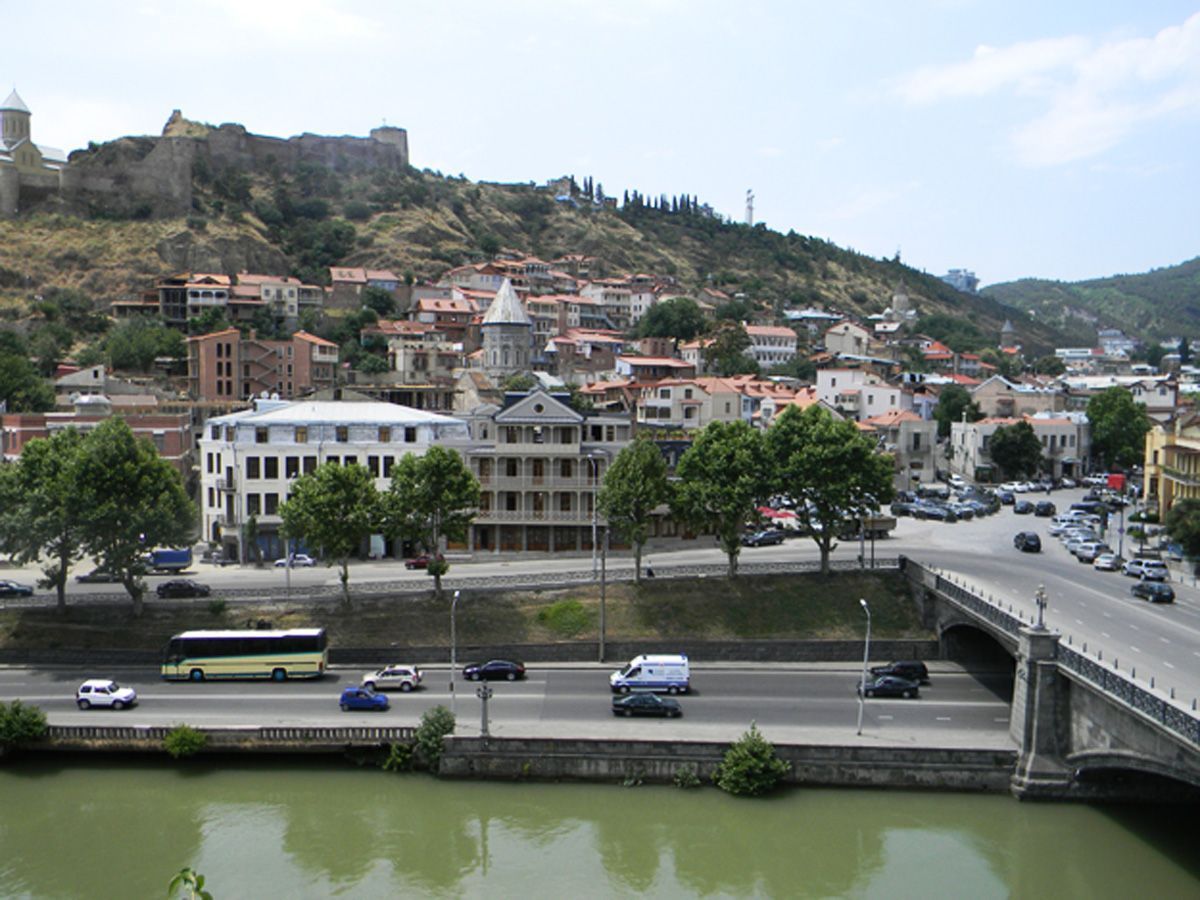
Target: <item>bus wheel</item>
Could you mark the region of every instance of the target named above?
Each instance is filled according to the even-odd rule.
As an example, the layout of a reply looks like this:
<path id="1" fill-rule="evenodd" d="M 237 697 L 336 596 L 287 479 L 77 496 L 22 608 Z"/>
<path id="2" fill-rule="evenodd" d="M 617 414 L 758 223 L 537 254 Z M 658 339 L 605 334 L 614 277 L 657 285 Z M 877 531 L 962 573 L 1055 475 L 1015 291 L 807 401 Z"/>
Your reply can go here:
<path id="1" fill-rule="evenodd" d="M 190 673 L 190 680 L 198 682 L 204 680 L 204 672 L 200 669 L 193 669 Z"/>
<path id="2" fill-rule="evenodd" d="M 678 693 L 678 688 L 673 685 L 668 688 L 668 692 L 670 695 L 674 695 Z"/>
<path id="3" fill-rule="evenodd" d="M 286 670 L 282 668 L 277 668 L 272 671 L 272 678 L 274 681 L 281 682 L 287 679 L 287 675 Z"/>

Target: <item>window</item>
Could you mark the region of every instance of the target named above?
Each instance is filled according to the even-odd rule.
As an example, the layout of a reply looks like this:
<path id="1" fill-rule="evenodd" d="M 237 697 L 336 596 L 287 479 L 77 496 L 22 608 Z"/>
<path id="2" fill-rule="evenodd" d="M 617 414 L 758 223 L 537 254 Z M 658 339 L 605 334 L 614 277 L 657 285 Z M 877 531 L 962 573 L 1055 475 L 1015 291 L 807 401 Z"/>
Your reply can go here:
<path id="1" fill-rule="evenodd" d="M 348 426 L 335 426 L 335 440 L 338 442 L 348 442 Z"/>
<path id="2" fill-rule="evenodd" d="M 317 456 L 305 456 L 303 460 L 303 470 L 304 474 L 312 474 L 318 468 Z"/>
<path id="3" fill-rule="evenodd" d="M 367 458 L 367 467 L 373 477 L 377 478 L 380 477 L 380 457 L 375 455 L 369 455 Z"/>
<path id="4" fill-rule="evenodd" d="M 288 456 L 285 460 L 285 476 L 290 479 L 298 477 L 300 473 L 300 458 L 296 456 Z"/>
<path id="5" fill-rule="evenodd" d="M 260 458 L 256 457 L 246 457 L 246 475 L 247 479 L 258 479 L 261 477 L 260 472 Z"/>
<path id="6" fill-rule="evenodd" d="M 378 430 L 378 442 L 383 443 L 387 443 L 391 442 L 391 428 L 388 426 L 380 426 Z"/>
<path id="7" fill-rule="evenodd" d="M 572 494 L 564 492 L 560 494 L 560 511 L 566 512 L 570 512 L 572 508 Z"/>
<path id="8" fill-rule="evenodd" d="M 248 493 L 246 496 L 246 512 L 247 516 L 255 516 L 261 513 L 260 500 L 260 495 L 256 493 Z"/>
<path id="9" fill-rule="evenodd" d="M 417 440 L 417 427 L 406 427 L 405 432 L 404 439 L 406 443 L 415 443 Z"/>
<path id="10" fill-rule="evenodd" d="M 912 450 L 916 451 L 921 450 L 921 435 L 919 432 L 913 434 Z"/>
<path id="11" fill-rule="evenodd" d="M 508 458 L 504 460 L 505 464 L 505 473 L 507 477 L 517 477 L 519 473 L 519 461 L 515 458 Z"/>
<path id="12" fill-rule="evenodd" d="M 210 438 L 213 440 L 220 440 L 220 426 L 216 425 L 212 425 L 210 431 Z"/>
<path id="13" fill-rule="evenodd" d="M 394 464 L 394 457 L 390 455 L 383 457 L 382 466 L 382 476 L 385 478 L 390 478 L 392 468 Z"/>
<path id="14" fill-rule="evenodd" d="M 278 493 L 268 493 L 264 495 L 264 513 L 267 515 L 278 515 L 279 497 Z"/>
<path id="15" fill-rule="evenodd" d="M 214 456 L 211 452 L 206 455 L 206 472 L 210 474 L 214 473 Z"/>
<path id="16" fill-rule="evenodd" d="M 276 457 L 266 457 L 263 462 L 264 466 L 264 479 L 278 479 L 279 475 L 279 459 Z"/>
<path id="17" fill-rule="evenodd" d="M 294 443 L 301 444 L 307 443 L 308 437 L 308 430 L 306 426 L 296 426 L 294 430 Z"/>
<path id="18" fill-rule="evenodd" d="M 564 459 L 560 461 L 560 478 L 569 479 L 573 477 L 573 465 L 574 461 L 570 459 Z"/>
<path id="19" fill-rule="evenodd" d="M 211 488 L 207 488 L 207 505 L 211 508 L 215 506 L 215 491 Z"/>
<path id="20" fill-rule="evenodd" d="M 156 449 L 160 454 L 165 452 L 165 433 L 157 431 L 152 434 L 152 441 Z"/>
<path id="21" fill-rule="evenodd" d="M 269 430 L 267 427 L 255 427 L 255 442 L 259 444 L 264 444 L 268 442 Z"/>

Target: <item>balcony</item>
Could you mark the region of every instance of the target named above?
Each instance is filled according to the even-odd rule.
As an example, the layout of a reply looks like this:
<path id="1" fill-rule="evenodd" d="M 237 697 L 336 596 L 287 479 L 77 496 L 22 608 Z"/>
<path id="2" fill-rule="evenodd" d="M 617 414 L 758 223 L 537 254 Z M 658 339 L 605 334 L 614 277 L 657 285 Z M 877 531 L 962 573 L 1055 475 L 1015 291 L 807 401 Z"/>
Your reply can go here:
<path id="1" fill-rule="evenodd" d="M 218 478 L 216 482 L 216 487 L 218 491 L 227 492 L 231 492 L 236 491 L 236 475 L 228 475 L 223 477 Z"/>
<path id="2" fill-rule="evenodd" d="M 1186 471 L 1164 465 L 1162 468 L 1163 477 L 1175 483 L 1189 487 L 1200 487 L 1200 473 Z"/>
<path id="3" fill-rule="evenodd" d="M 566 511 L 556 510 L 481 510 L 474 520 L 476 524 L 509 523 L 528 523 L 532 524 L 551 523 L 555 524 L 592 525 L 592 514 L 581 510 Z"/>

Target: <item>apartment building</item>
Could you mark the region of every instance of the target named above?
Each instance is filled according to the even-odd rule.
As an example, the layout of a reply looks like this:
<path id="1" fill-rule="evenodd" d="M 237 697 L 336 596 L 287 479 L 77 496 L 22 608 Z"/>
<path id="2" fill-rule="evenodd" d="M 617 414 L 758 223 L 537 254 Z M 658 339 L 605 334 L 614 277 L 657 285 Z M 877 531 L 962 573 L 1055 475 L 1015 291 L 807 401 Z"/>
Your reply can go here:
<path id="1" fill-rule="evenodd" d="M 830 368 L 817 370 L 817 397 L 827 405 L 841 411 L 846 417 L 861 421 L 896 410 L 912 409 L 912 394 L 900 387 L 888 384 L 875 375 L 861 369 L 847 369 Z"/>
<path id="2" fill-rule="evenodd" d="M 911 410 L 893 410 L 886 413 L 865 419 L 862 424 L 868 433 L 876 436 L 880 451 L 891 454 L 895 462 L 895 472 L 893 486 L 896 490 L 914 490 L 922 482 L 933 482 L 936 477 L 937 421 L 926 420 Z"/>
<path id="3" fill-rule="evenodd" d="M 971 398 L 979 407 L 984 417 L 1009 417 L 1031 415 L 1041 412 L 1059 412 L 1066 408 L 1066 394 L 1060 387 L 1012 381 L 1000 375 L 994 375 L 971 389 Z"/>
<path id="4" fill-rule="evenodd" d="M 199 401 L 245 400 L 264 393 L 288 399 L 313 391 L 331 387 L 335 384 L 338 361 L 337 344 L 299 330 L 288 340 L 264 340 L 253 335 L 244 339 L 237 329 L 231 328 L 223 331 L 188 338 L 188 380 L 190 397 Z"/>
<path id="5" fill-rule="evenodd" d="M 421 455 L 434 444 L 464 451 L 468 438 L 467 425 L 460 419 L 380 402 L 290 401 L 256 399 L 252 409 L 210 419 L 199 442 L 201 531 L 205 539 L 222 545 L 226 558 L 246 560 L 245 525 L 252 516 L 257 526 L 259 549 L 265 559 L 284 555 L 279 507 L 287 498 L 292 481 L 327 462 L 364 465 L 371 473 L 379 490 L 387 489 L 393 465 L 407 453 Z"/>
<path id="6" fill-rule="evenodd" d="M 1000 474 L 991 460 L 989 446 L 992 437 L 998 428 L 1011 426 L 1023 421 L 1030 424 L 1043 447 L 1042 470 L 1055 478 L 1081 476 L 1085 472 L 1090 453 L 1090 427 L 1085 414 L 1064 412 L 1009 418 L 993 417 L 974 422 L 957 422 L 951 424 L 949 469 L 973 481 L 996 480 Z"/>
<path id="7" fill-rule="evenodd" d="M 779 326 L 751 325 L 744 326 L 752 344 L 747 352 L 763 369 L 770 369 L 790 362 L 795 358 L 797 350 L 797 336 L 793 329 Z"/>

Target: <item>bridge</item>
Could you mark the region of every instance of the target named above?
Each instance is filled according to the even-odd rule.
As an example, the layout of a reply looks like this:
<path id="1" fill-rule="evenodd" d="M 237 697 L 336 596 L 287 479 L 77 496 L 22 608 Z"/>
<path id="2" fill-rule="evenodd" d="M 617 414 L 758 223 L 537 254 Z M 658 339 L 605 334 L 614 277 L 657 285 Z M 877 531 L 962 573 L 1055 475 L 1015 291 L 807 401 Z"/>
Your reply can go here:
<path id="1" fill-rule="evenodd" d="M 1070 799 L 1191 800 L 1200 798 L 1200 720 L 1194 700 L 1188 705 L 1150 682 L 1137 680 L 1133 671 L 1120 670 L 1117 659 L 1104 660 L 1103 650 L 1064 645 L 1060 634 L 929 566 L 902 557 L 901 565 L 927 626 L 936 631 L 942 654 L 952 656 L 965 647 L 990 644 L 1012 657 L 1015 677 L 1010 731 L 1021 754 L 1010 786 L 1017 797 Z"/>

